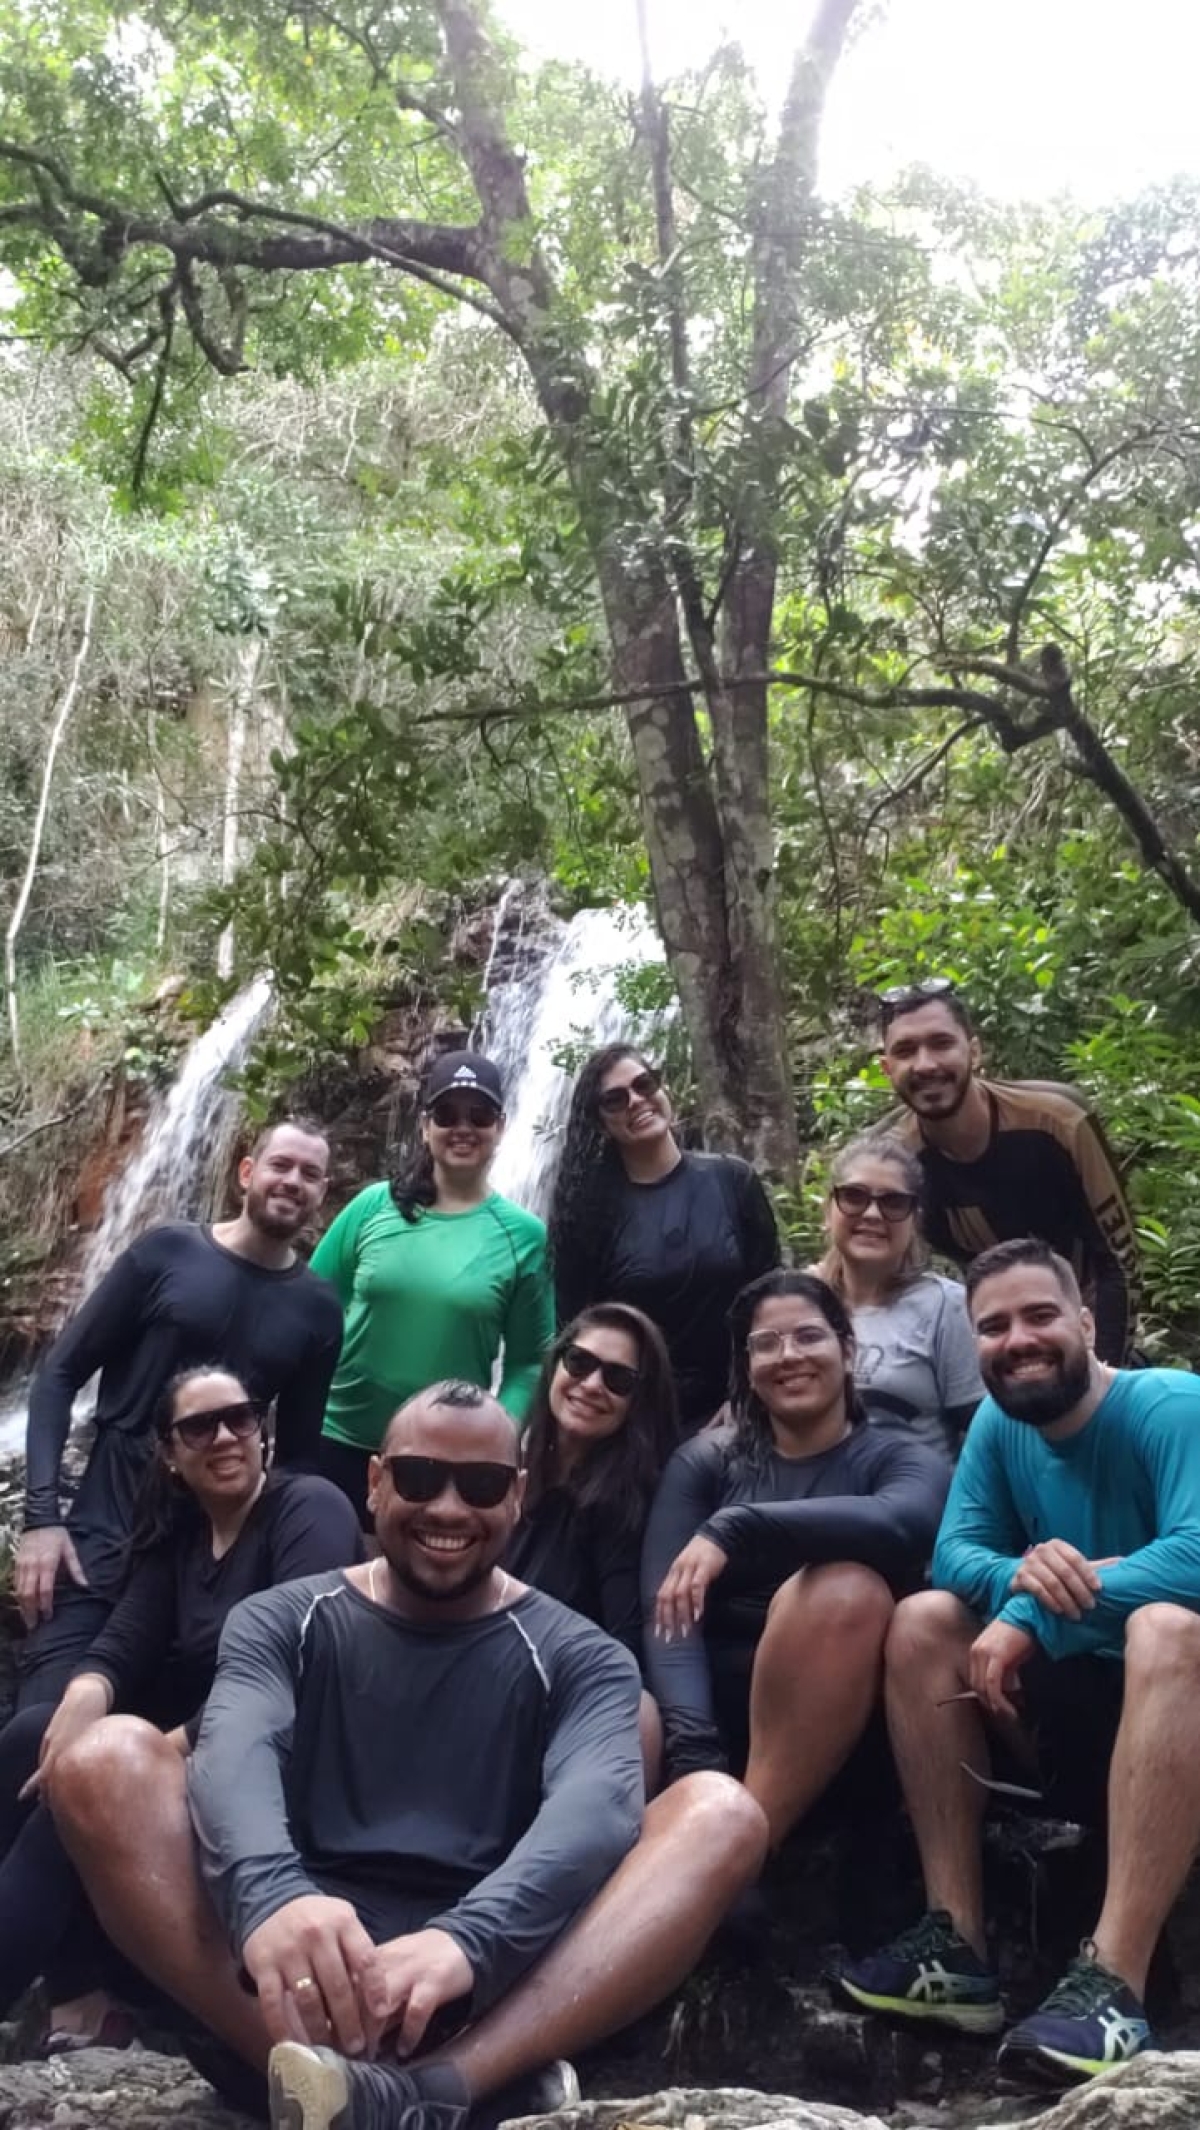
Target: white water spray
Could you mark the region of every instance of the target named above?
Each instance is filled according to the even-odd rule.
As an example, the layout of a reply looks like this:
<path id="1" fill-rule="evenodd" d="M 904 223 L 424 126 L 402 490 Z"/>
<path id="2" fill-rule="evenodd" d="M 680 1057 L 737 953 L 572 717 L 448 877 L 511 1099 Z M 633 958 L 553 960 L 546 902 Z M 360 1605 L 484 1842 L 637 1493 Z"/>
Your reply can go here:
<path id="1" fill-rule="evenodd" d="M 583 910 L 567 926 L 558 925 L 557 946 L 531 972 L 504 985 L 489 1002 L 487 1049 L 506 1077 L 508 1122 L 490 1177 L 496 1189 L 545 1219 L 549 1207 L 574 1081 L 553 1059 L 566 1045 L 586 1052 L 625 1039 L 657 1049 L 666 1016 L 631 1012 L 617 996 L 616 979 L 622 970 L 663 962 L 662 948 L 647 915 L 637 908 Z"/>

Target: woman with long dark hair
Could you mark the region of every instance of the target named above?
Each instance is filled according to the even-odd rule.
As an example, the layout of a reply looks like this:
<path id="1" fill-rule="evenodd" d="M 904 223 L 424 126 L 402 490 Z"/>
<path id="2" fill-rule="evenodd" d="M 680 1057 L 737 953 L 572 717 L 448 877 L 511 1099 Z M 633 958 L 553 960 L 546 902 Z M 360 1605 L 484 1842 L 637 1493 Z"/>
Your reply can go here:
<path id="1" fill-rule="evenodd" d="M 754 1169 L 737 1157 L 684 1151 L 677 1140 L 671 1103 L 657 1070 L 634 1047 L 615 1043 L 592 1054 L 577 1077 L 550 1217 L 550 1238 L 560 1321 L 601 1300 L 619 1300 L 640 1308 L 662 1331 L 672 1361 L 684 1434 L 692 1433 L 710 1419 L 726 1397 L 730 1355 L 726 1314 L 740 1287 L 779 1261 L 778 1235 L 769 1202 Z"/>
<path id="2" fill-rule="evenodd" d="M 732 1308 L 731 1424 L 681 1446 L 666 1469 L 647 1528 L 643 1575 L 648 1681 L 662 1713 L 669 1777 L 707 1766 L 739 1771 L 766 1813 L 775 1843 L 802 1817 L 849 1758 L 869 1722 L 880 1688 L 882 1650 L 896 1597 L 918 1586 L 935 1538 L 950 1478 L 949 1463 L 901 1430 L 868 1427 L 854 1387 L 854 1332 L 844 1304 L 823 1281 L 808 1273 L 776 1270 L 745 1287 Z"/>
<path id="3" fill-rule="evenodd" d="M 156 1453 L 139 1496 L 123 1591 L 104 1629 L 88 1648 L 57 1705 L 39 1704 L 19 1713 L 0 1734 L 0 2015 L 44 1971 L 53 2002 L 48 2047 L 70 2048 L 117 2037 L 108 2001 L 95 1985 L 104 1958 L 73 1869 L 37 1794 L 65 1749 L 114 1710 L 139 1714 L 170 1733 L 185 1752 L 215 1674 L 220 1629 L 234 1604 L 255 1592 L 361 1558 L 361 1537 L 351 1509 L 335 1488 L 313 1475 L 267 1468 L 266 1413 L 235 1376 L 217 1366 L 185 1370 L 165 1387 L 156 1418 Z"/>
<path id="4" fill-rule="evenodd" d="M 367 1468 L 393 1414 L 407 1398 L 436 1381 L 457 1377 L 487 1388 L 502 1348 L 503 1372 L 497 1395 L 516 1421 L 523 1420 L 553 1328 L 553 1304 L 546 1258 L 546 1230 L 541 1220 L 492 1190 L 487 1177 L 504 1125 L 502 1082 L 495 1064 L 476 1052 L 460 1051 L 438 1057 L 421 1088 L 420 1144 L 416 1157 L 396 1180 L 369 1185 L 339 1214 L 313 1254 L 312 1269 L 336 1287 L 346 1312 L 343 1345 L 326 1408 L 319 1469 L 345 1491 L 366 1526 Z"/>
<path id="5" fill-rule="evenodd" d="M 524 1447 L 526 1486 L 522 1517 L 505 1556 L 505 1566 L 515 1575 L 588 1617 L 641 1658 L 640 1558 L 646 1523 L 655 1488 L 678 1439 L 677 1409 L 668 1356 L 660 1333 L 643 1313 L 624 1304 L 604 1303 L 584 1311 L 563 1330 L 547 1357 L 534 1395 Z"/>
<path id="6" fill-rule="evenodd" d="M 900 1140 L 885 1133 L 866 1134 L 850 1142 L 834 1159 L 825 1219 L 828 1247 L 814 1270 L 842 1297 L 852 1317 L 855 1337 L 857 1389 L 872 1421 L 905 1424 L 932 1447 L 956 1456 L 968 1422 L 984 1391 L 962 1283 L 932 1273 L 919 1221 L 924 1171 L 917 1155 Z"/>

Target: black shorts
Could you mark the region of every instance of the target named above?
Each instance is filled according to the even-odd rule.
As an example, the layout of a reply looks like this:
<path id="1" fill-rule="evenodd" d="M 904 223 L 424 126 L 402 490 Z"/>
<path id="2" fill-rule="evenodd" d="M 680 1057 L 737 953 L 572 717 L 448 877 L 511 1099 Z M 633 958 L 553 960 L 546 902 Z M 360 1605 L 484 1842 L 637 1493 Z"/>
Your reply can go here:
<path id="1" fill-rule="evenodd" d="M 1020 1707 L 1024 1724 L 1034 1740 L 1037 1765 L 1036 1777 L 1014 1756 L 1001 1751 L 996 1772 L 1013 1780 L 1043 1789 L 1041 1809 L 1049 1817 L 1080 1821 L 1096 1828 L 1106 1823 L 1109 1768 L 1123 1709 L 1124 1663 L 1118 1659 L 1087 1655 L 1054 1661 L 1039 1650 L 1022 1669 Z"/>

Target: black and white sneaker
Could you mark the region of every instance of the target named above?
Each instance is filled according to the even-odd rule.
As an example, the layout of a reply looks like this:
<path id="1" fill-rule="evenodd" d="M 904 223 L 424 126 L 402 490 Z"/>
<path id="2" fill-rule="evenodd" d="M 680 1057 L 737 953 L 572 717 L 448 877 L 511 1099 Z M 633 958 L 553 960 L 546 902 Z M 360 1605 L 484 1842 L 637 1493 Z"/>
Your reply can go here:
<path id="1" fill-rule="evenodd" d="M 435 2079 L 452 2083 L 450 2074 L 432 2070 L 425 2077 L 394 2062 L 369 2062 L 350 2059 L 330 2049 L 288 2041 L 274 2046 L 267 2066 L 271 2130 L 468 2130 L 470 2111 L 465 2102 L 431 2097 L 427 2085 Z"/>

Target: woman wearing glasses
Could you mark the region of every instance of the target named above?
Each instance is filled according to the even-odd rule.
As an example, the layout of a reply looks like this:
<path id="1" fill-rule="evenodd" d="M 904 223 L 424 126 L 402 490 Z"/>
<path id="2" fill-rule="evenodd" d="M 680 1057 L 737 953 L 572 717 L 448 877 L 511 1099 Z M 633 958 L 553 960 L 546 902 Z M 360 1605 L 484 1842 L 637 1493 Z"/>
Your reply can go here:
<path id="1" fill-rule="evenodd" d="M 478 1053 L 459 1051 L 437 1058 L 421 1091 L 420 1149 L 401 1178 L 368 1186 L 338 1215 L 313 1255 L 312 1270 L 335 1286 L 346 1312 L 343 1345 L 325 1411 L 320 1469 L 346 1493 L 366 1525 L 367 1468 L 392 1416 L 409 1396 L 437 1381 L 457 1377 L 487 1388 L 502 1348 L 503 1372 L 497 1395 L 518 1423 L 524 1418 L 554 1325 L 544 1223 L 491 1189 L 487 1178 L 504 1124 L 502 1083 L 496 1065 Z"/>
<path id="2" fill-rule="evenodd" d="M 739 1294 L 730 1315 L 734 1349 L 729 1426 L 682 1445 L 667 1467 L 651 1513 L 643 1566 L 648 1681 L 663 1717 L 669 1777 L 708 1766 L 739 1772 L 764 1810 L 776 1844 L 813 1805 L 854 1751 L 878 1701 L 882 1651 L 896 1598 L 919 1586 L 937 1531 L 951 1475 L 948 1462 L 902 1431 L 868 1427 L 853 1377 L 854 1336 L 845 1306 L 824 1282 L 808 1273 L 780 1270 L 762 1277 Z"/>
<path id="3" fill-rule="evenodd" d="M 856 1385 L 871 1420 L 907 1425 L 932 1446 L 956 1456 L 964 1431 L 984 1391 L 962 1285 L 927 1270 L 927 1251 L 919 1228 L 922 1170 L 918 1157 L 896 1138 L 879 1133 L 854 1140 L 835 1159 L 825 1218 L 829 1247 L 815 1270 L 843 1299 L 854 1323 Z"/>
<path id="4" fill-rule="evenodd" d="M 603 1303 L 584 1311 L 562 1331 L 546 1360 L 534 1397 L 523 1451 L 527 1481 L 522 1518 L 505 1556 L 505 1565 L 513 1574 L 592 1620 L 642 1659 L 639 1571 L 643 1538 L 654 1490 L 679 1437 L 676 1404 L 667 1351 L 659 1331 L 642 1312 L 621 1303 Z"/>
<path id="5" fill-rule="evenodd" d="M 37 1794 L 57 1758 L 93 1724 L 116 1710 L 139 1714 L 171 1733 L 185 1753 L 214 1676 L 221 1628 L 234 1605 L 256 1591 L 357 1561 L 363 1545 L 353 1512 L 337 1489 L 317 1477 L 290 1470 L 268 1471 L 264 1411 L 229 1372 L 206 1366 L 176 1376 L 164 1392 L 156 1422 L 157 1449 L 140 1494 L 122 1594 L 107 1623 L 81 1660 L 56 1707 L 41 1704 L 16 1715 L 0 1735 L 0 2015 L 44 1971 L 53 2002 L 46 2048 L 56 2050 L 129 2040 L 128 2022 L 93 1985 L 105 1962 L 102 1943 L 88 1921 L 78 1881 Z"/>
<path id="6" fill-rule="evenodd" d="M 578 1075 L 549 1224 L 560 1322 L 601 1300 L 620 1300 L 641 1309 L 661 1329 L 670 1354 L 684 1434 L 693 1433 L 711 1418 L 727 1396 L 729 1369 L 727 1310 L 741 1286 L 780 1261 L 773 1214 L 762 1186 L 750 1165 L 734 1157 L 682 1151 L 676 1139 L 670 1100 L 656 1071 L 637 1050 L 618 1043 L 593 1053 Z"/>

